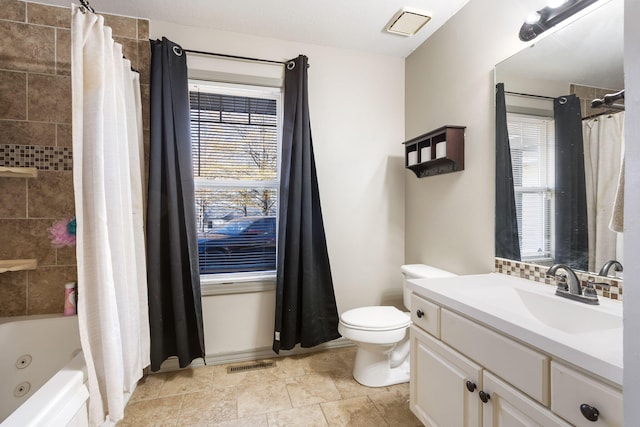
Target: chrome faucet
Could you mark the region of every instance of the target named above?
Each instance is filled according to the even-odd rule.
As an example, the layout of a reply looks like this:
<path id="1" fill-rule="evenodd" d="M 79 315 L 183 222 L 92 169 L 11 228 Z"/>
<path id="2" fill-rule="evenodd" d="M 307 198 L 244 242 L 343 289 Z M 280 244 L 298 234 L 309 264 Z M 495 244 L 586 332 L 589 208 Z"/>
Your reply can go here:
<path id="1" fill-rule="evenodd" d="M 609 260 L 604 264 L 599 273 L 599 276 L 608 276 L 610 268 L 614 266 L 614 271 L 618 271 L 621 272 L 623 271 L 623 267 L 621 263 L 619 261 L 615 260 Z"/>
<path id="2" fill-rule="evenodd" d="M 566 265 L 562 264 L 556 264 L 548 269 L 546 273 L 548 277 L 554 277 L 558 282 L 556 291 L 556 295 L 589 304 L 598 305 L 599 303 L 593 283 L 588 283 L 584 293 L 583 293 L 580 281 L 574 271 Z M 559 268 L 565 271 L 566 275 L 556 273 Z"/>

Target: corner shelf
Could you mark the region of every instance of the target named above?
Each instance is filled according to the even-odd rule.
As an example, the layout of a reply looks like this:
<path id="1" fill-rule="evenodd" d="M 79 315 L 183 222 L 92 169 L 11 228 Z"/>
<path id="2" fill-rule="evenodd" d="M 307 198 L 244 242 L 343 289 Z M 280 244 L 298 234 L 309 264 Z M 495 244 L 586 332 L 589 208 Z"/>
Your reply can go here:
<path id="1" fill-rule="evenodd" d="M 464 170 L 464 138 L 465 126 L 444 126 L 404 142 L 405 148 L 405 168 L 412 170 L 418 178 Z"/>
<path id="2" fill-rule="evenodd" d="M 20 271 L 27 270 L 35 270 L 37 267 L 37 259 L 18 259 L 16 260 L 0 260 L 0 273 Z"/>
<path id="3" fill-rule="evenodd" d="M 0 177 L 15 178 L 36 178 L 38 174 L 38 169 L 31 167 L 10 167 L 0 166 Z"/>

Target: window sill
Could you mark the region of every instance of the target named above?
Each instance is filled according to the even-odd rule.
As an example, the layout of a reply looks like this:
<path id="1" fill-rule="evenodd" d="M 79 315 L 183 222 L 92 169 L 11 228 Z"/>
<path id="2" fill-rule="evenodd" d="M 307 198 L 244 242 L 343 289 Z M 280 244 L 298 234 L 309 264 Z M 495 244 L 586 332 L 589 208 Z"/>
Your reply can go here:
<path id="1" fill-rule="evenodd" d="M 201 275 L 201 292 L 202 296 L 209 296 L 246 293 L 263 292 L 275 290 L 276 286 L 276 274 L 274 270 L 269 272 L 229 274 Z"/>

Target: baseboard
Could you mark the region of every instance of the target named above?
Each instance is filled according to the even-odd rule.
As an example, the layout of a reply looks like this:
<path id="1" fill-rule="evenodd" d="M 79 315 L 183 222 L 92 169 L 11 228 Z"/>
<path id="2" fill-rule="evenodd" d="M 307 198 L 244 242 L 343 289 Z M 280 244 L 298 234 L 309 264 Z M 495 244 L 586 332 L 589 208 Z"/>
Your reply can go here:
<path id="1" fill-rule="evenodd" d="M 201 367 L 207 365 L 217 365 L 267 359 L 317 352 L 327 350 L 355 346 L 351 340 L 342 337 L 335 340 L 310 348 L 302 348 L 298 346 L 291 350 L 283 350 L 277 355 L 270 347 L 266 347 L 243 351 L 211 354 L 206 356 L 205 359 L 197 359 L 192 362 L 190 367 Z M 171 357 L 164 362 L 157 373 L 173 371 L 180 369 L 177 357 Z"/>

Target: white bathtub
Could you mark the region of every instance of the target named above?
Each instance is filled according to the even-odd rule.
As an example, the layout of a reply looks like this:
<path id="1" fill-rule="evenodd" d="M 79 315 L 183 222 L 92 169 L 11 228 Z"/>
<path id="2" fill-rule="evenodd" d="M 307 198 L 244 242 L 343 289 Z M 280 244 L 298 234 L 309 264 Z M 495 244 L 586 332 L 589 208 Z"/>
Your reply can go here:
<path id="1" fill-rule="evenodd" d="M 77 316 L 47 315 L 0 318 L 0 427 L 53 426 L 71 426 L 76 427 L 88 425 L 87 408 L 88 390 L 86 386 L 86 368 L 79 341 Z"/>

